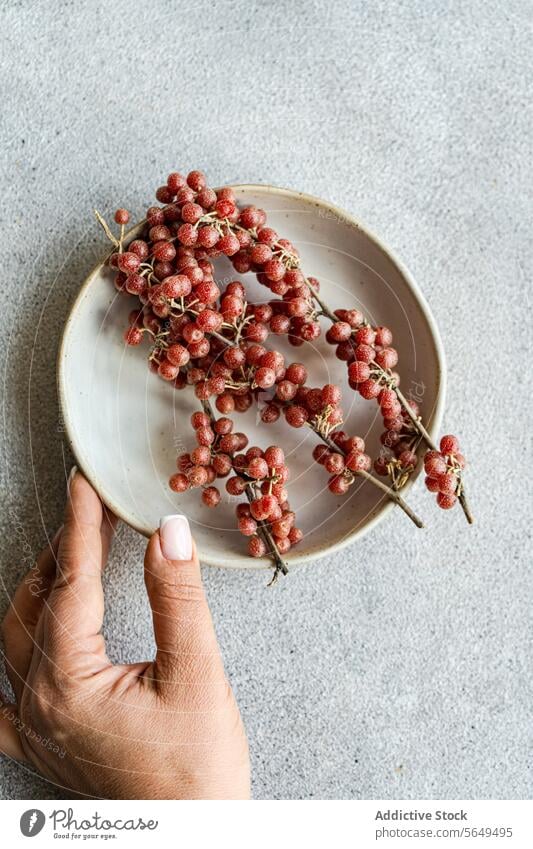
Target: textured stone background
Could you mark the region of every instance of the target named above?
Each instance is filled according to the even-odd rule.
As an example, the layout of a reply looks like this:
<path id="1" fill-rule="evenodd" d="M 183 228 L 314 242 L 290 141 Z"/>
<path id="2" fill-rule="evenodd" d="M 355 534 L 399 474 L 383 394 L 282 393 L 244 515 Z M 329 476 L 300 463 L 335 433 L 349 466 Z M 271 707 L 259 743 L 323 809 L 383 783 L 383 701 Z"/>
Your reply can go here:
<path id="1" fill-rule="evenodd" d="M 528 441 L 531 430 L 530 389 L 516 379 L 527 367 L 532 342 L 527 332 L 531 203 L 526 72 L 531 57 L 530 2 L 321 2 L 163 2 L 4 2 L 0 4 L 2 115 L 1 139 L 2 345 L 2 608 L 46 534 L 60 523 L 68 458 L 59 422 L 55 385 L 55 356 L 62 325 L 79 284 L 103 252 L 90 215 L 95 204 L 108 213 L 120 201 L 137 215 L 170 168 L 205 167 L 214 183 L 266 181 L 327 197 L 361 218 L 399 254 L 422 286 L 442 331 L 450 370 L 445 429 L 459 431 L 472 467 L 467 483 L 478 521 L 470 530 L 459 513 L 438 515 L 418 484 L 412 496 L 414 507 L 431 520 L 429 529 L 418 534 L 396 513 L 354 548 L 301 570 L 266 592 L 264 575 L 203 570 L 226 664 L 250 737 L 256 798 L 521 798 L 531 791 L 531 596 Z M 108 609 L 105 629 L 112 657 L 138 660 L 152 651 L 150 621 L 141 578 L 142 540 L 122 526 L 105 579 Z M 19 765 L 0 760 L 2 798 L 53 797 L 62 793 Z"/>

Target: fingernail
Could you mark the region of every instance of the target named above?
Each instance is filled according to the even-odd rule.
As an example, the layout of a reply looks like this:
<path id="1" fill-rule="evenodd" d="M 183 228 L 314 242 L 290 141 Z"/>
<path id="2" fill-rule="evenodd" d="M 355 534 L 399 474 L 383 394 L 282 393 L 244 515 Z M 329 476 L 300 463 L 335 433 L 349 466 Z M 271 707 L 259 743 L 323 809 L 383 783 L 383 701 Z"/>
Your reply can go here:
<path id="1" fill-rule="evenodd" d="M 188 521 L 184 515 L 174 514 L 160 518 L 160 526 L 159 530 L 162 550 L 164 557 L 170 560 L 181 561 L 189 561 L 192 557 L 192 538 Z"/>
<path id="2" fill-rule="evenodd" d="M 70 486 L 75 475 L 78 470 L 77 466 L 73 465 L 70 471 L 67 481 L 67 495 L 71 494 L 70 493 Z"/>

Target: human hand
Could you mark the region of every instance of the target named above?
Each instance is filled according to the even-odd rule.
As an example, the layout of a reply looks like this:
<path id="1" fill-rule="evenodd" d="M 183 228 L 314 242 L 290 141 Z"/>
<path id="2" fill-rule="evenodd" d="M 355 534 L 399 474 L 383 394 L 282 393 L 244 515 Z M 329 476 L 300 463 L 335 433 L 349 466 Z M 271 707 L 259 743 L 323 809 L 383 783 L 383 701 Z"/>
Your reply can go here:
<path id="1" fill-rule="evenodd" d="M 16 592 L 2 624 L 7 672 L 17 703 L 0 707 L 0 750 L 11 757 L 29 762 L 51 781 L 76 794 L 105 798 L 237 799 L 249 797 L 249 759 L 246 735 L 231 688 L 225 677 L 221 656 L 204 592 L 196 550 L 186 519 L 170 517 L 149 540 L 145 557 L 145 581 L 152 612 L 157 650 L 155 660 L 126 665 L 113 665 L 108 659 L 101 629 L 105 607 L 101 577 L 116 524 L 86 479 L 78 472 L 70 481 L 64 524 Z"/>

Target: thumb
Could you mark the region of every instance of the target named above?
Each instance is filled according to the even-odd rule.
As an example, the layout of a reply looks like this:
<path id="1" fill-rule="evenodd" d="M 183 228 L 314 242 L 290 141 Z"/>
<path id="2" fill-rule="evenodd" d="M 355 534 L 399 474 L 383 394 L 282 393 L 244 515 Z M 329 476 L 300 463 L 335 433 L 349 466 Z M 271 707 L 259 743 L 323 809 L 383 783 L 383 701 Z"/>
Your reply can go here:
<path id="1" fill-rule="evenodd" d="M 195 546 L 186 517 L 181 515 L 173 515 L 161 518 L 160 529 L 150 538 L 145 557 L 145 581 L 153 616 L 154 633 L 157 651 L 154 669 L 155 684 L 162 690 L 166 684 L 187 686 L 225 680 L 223 666 L 209 609 L 203 588 L 199 563 Z"/>

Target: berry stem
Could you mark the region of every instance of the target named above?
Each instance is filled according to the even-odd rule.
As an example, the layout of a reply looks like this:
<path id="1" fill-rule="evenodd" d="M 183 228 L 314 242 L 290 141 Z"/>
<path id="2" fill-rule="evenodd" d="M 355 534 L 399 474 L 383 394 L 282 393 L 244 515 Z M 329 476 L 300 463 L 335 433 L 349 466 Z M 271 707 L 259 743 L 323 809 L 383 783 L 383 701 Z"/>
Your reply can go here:
<path id="1" fill-rule="evenodd" d="M 269 586 L 276 582 L 279 573 L 284 575 L 288 574 L 288 567 L 281 557 L 274 540 L 269 530 L 266 522 L 262 521 L 257 521 L 258 530 L 266 545 L 268 554 L 274 562 L 275 566 L 274 573 L 272 578 L 268 585 Z M 248 500 L 251 504 L 254 498 L 250 484 L 245 491 Z"/>
<path id="2" fill-rule="evenodd" d="M 424 524 L 422 521 L 398 493 L 368 472 L 363 470 L 359 470 L 350 473 L 361 477 L 380 489 L 404 511 L 417 527 L 424 528 Z M 333 440 L 317 431 L 310 425 L 311 428 L 330 449 L 335 453 L 339 453 L 346 457 L 346 454 Z"/>
<path id="3" fill-rule="evenodd" d="M 272 559 L 275 565 L 274 574 L 268 585 L 269 587 L 277 580 L 279 573 L 286 575 L 289 570 L 287 565 L 282 558 L 280 553 L 265 521 L 257 521 L 258 531 L 262 537 L 267 549 L 268 556 Z M 209 401 L 205 400 L 201 400 L 201 404 L 204 411 L 209 417 L 213 424 L 217 421 Z M 245 493 L 249 502 L 252 503 L 254 498 L 250 483 L 245 489 Z"/>
<path id="4" fill-rule="evenodd" d="M 387 486 L 374 476 L 368 472 L 362 470 L 355 473 L 383 491 L 386 495 L 398 505 L 414 523 L 418 528 L 423 528 L 424 524 L 421 520 L 395 490 Z M 344 452 L 328 437 L 323 435 L 320 430 L 310 424 L 310 428 L 336 453 L 341 453 L 346 456 Z M 214 336 L 216 338 L 228 348 L 237 347 L 234 341 L 227 338 L 213 331 L 205 334 Z M 208 402 L 202 401 L 202 405 L 207 404 L 209 409 L 204 406 L 204 411 L 213 418 L 212 410 Z M 285 574 L 282 567 L 277 565 L 277 568 Z M 410 416 L 414 416 L 411 410 Z M 428 440 L 430 435 L 426 433 Z"/>
<path id="5" fill-rule="evenodd" d="M 113 234 L 110 229 L 107 223 L 101 214 L 95 208 L 94 214 L 98 222 L 103 229 L 107 237 L 115 247 L 117 249 L 120 251 L 122 250 L 122 240 L 117 239 Z"/>
<path id="6" fill-rule="evenodd" d="M 397 385 L 391 386 L 404 410 L 406 411 L 416 430 L 423 439 L 428 447 L 434 450 L 438 450 L 435 444 L 420 418 L 416 416 L 409 403 Z M 336 323 L 339 319 L 327 305 L 323 300 L 313 285 L 305 277 L 305 282 L 321 311 L 331 322 Z M 469 524 L 473 524 L 474 520 L 465 494 L 463 488 L 458 497 L 465 516 Z M 372 476 L 368 476 L 376 483 L 381 487 L 381 482 L 376 481 Z"/>
<path id="7" fill-rule="evenodd" d="M 309 289 L 312 294 L 314 299 L 320 308 L 321 312 L 334 323 L 338 322 L 340 320 L 338 318 L 323 300 L 314 286 L 310 283 L 308 278 L 305 278 L 305 284 Z"/>
<path id="8" fill-rule="evenodd" d="M 417 431 L 422 437 L 429 448 L 438 451 L 438 447 L 434 442 L 422 422 L 420 418 L 416 416 L 409 403 L 397 385 L 392 388 L 402 406 L 407 413 Z M 473 525 L 474 519 L 471 510 L 462 486 L 458 498 L 468 523 Z"/>

